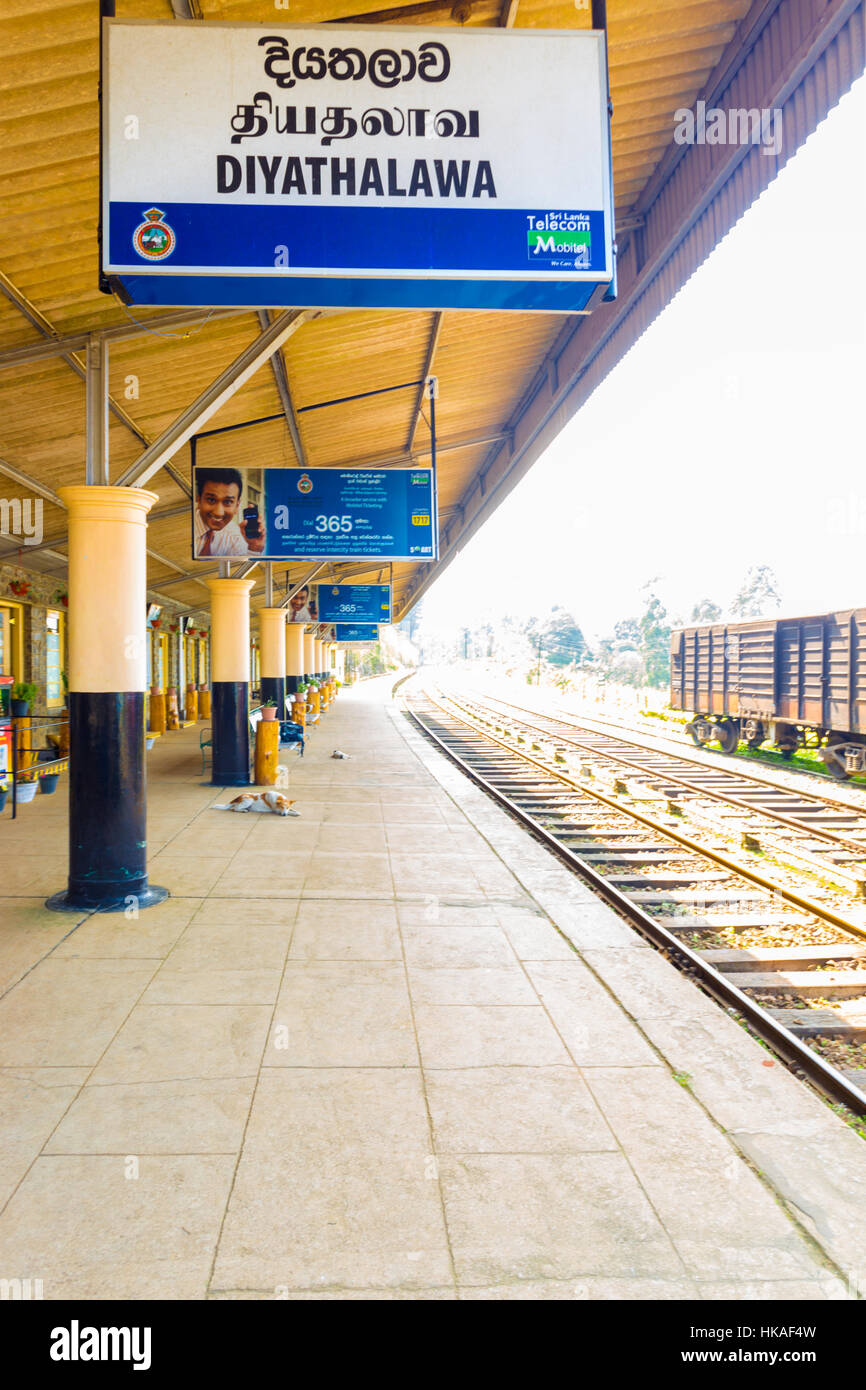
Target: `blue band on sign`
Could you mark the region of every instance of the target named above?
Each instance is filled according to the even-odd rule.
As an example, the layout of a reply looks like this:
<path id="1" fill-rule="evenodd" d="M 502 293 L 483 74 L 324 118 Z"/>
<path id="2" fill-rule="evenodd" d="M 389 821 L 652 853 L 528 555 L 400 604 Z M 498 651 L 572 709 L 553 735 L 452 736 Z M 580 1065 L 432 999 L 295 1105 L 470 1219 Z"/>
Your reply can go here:
<path id="1" fill-rule="evenodd" d="M 131 303 L 141 306 L 220 306 L 362 309 L 441 309 L 529 311 L 580 313 L 601 300 L 608 290 L 607 282 L 522 281 L 512 280 L 381 279 L 373 278 L 193 275 L 146 275 L 120 274 L 116 278 Z"/>
<path id="2" fill-rule="evenodd" d="M 595 275 L 609 278 L 603 211 L 576 209 L 572 218 L 541 209 L 321 206 L 168 203 L 155 199 L 163 218 L 154 224 L 142 223 L 143 203 L 111 202 L 110 209 L 109 266 L 126 269 L 139 265 L 166 273 L 192 269 L 274 274 L 296 266 L 310 273 L 380 271 L 430 272 L 486 271 L 514 275 L 541 273 L 557 276 Z M 138 250 L 134 239 L 142 227 L 161 234 L 158 248 Z"/>

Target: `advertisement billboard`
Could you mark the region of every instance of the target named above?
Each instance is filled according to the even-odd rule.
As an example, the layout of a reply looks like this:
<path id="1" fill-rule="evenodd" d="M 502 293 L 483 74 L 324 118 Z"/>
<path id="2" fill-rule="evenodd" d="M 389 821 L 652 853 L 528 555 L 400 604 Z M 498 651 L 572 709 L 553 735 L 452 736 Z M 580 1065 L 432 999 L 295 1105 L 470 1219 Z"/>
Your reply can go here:
<path id="1" fill-rule="evenodd" d="M 433 471 L 428 468 L 361 469 L 215 468 L 196 466 L 193 479 L 192 558 L 211 561 L 215 558 L 257 558 L 263 560 L 312 559 L 355 560 L 359 559 L 433 561 L 438 555 Z M 307 600 L 305 617 L 290 614 L 293 621 L 318 621 Z"/>
<path id="2" fill-rule="evenodd" d="M 379 640 L 379 626 L 373 626 L 357 624 L 337 624 L 335 630 L 337 642 L 356 644 L 368 642 L 373 644 Z"/>
<path id="3" fill-rule="evenodd" d="M 391 623 L 391 588 L 390 584 L 336 585 L 319 584 L 317 588 L 318 594 L 318 611 L 320 621 L 357 624 L 370 623 Z"/>
<path id="4" fill-rule="evenodd" d="M 609 117 L 603 32 L 590 30 L 481 29 L 224 23 L 167 23 L 115 19 L 103 21 L 103 268 L 135 303 L 279 305 L 357 308 L 471 308 L 582 312 L 601 299 L 613 279 Z"/>

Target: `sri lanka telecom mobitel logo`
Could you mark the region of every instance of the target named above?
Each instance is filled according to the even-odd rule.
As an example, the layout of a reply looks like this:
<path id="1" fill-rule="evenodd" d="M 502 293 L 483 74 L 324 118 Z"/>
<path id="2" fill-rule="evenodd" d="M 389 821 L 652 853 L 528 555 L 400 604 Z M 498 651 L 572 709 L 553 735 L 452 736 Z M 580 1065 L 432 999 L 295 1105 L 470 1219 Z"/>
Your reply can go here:
<path id="1" fill-rule="evenodd" d="M 591 244 L 590 219 L 588 215 L 579 213 L 548 212 L 542 215 L 527 215 L 527 251 L 529 260 L 573 262 L 574 268 L 589 269 L 591 264 Z"/>

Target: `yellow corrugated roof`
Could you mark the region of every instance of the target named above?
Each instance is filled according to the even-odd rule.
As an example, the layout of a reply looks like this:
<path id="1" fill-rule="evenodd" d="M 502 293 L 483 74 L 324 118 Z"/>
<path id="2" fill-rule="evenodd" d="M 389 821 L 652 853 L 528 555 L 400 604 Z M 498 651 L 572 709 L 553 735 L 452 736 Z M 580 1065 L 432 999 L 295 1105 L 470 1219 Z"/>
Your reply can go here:
<path id="1" fill-rule="evenodd" d="M 4 0 L 0 29 L 0 268 L 7 297 L 0 295 L 0 351 L 41 341 L 41 336 L 97 330 L 155 317 L 153 311 L 126 309 L 97 285 L 98 147 L 98 20 L 93 0 Z M 748 7 L 746 0 L 711 0 L 690 4 L 611 0 L 608 9 L 615 198 L 618 216 L 629 213 L 671 140 L 674 110 L 692 105 Z M 557 315 L 444 312 L 433 367 L 439 379 L 438 426 L 444 445 L 501 432 L 567 321 Z M 214 319 L 188 337 L 143 335 L 111 346 L 110 391 L 125 420 L 112 418 L 111 477 L 118 476 L 260 331 L 259 318 L 253 313 Z M 414 379 L 422 375 L 437 318 L 427 311 L 331 314 L 303 325 L 282 350 L 295 407 Z M 0 459 L 51 489 L 84 478 L 85 441 L 84 385 L 72 359 L 55 358 L 0 371 Z M 299 427 L 308 467 L 378 459 L 405 451 L 414 414 L 416 392 L 408 391 L 345 407 L 299 415 Z M 290 15 L 277 10 L 277 19 L 298 24 L 376 15 L 403 24 L 452 24 L 458 12 L 469 26 L 499 24 L 511 8 L 517 27 L 556 29 L 590 27 L 589 7 L 522 0 L 517 4 L 423 5 L 387 7 L 350 0 L 292 0 Z M 185 604 L 200 605 L 206 592 L 193 578 L 180 582 L 176 567 L 191 569 L 188 517 L 175 514 L 152 522 L 148 545 L 170 564 L 149 558 L 149 584 Z M 286 424 L 280 421 L 207 441 L 205 457 L 243 465 L 298 462 Z M 265 365 L 210 423 L 220 426 L 280 412 L 281 401 L 272 367 Z M 479 444 L 442 451 L 438 493 L 443 517 L 454 511 L 490 446 Z M 276 12 L 261 0 L 193 0 L 192 15 L 207 20 L 270 22 Z M 173 19 L 170 0 L 117 0 L 117 18 Z M 163 513 L 186 501 L 180 488 L 163 469 L 151 482 Z M 46 505 L 46 537 L 64 532 L 64 512 Z M 396 607 L 415 567 L 395 565 Z M 172 460 L 179 473 L 189 476 L 187 447 Z M 27 493 L 6 477 L 2 490 L 10 497 Z M 416 448 L 428 442 L 423 422 L 415 434 Z"/>

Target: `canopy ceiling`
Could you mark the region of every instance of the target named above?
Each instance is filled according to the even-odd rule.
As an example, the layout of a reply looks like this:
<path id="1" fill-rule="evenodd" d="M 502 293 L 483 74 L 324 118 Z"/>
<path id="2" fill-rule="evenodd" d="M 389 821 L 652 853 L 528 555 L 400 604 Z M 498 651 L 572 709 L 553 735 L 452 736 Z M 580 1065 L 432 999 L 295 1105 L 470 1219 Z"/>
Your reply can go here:
<path id="1" fill-rule="evenodd" d="M 415 388 L 327 410 L 304 412 L 309 404 L 437 375 L 442 565 L 498 502 L 583 397 L 565 398 L 578 379 L 572 345 L 581 342 L 581 373 L 632 314 L 631 340 L 643 329 L 634 314 L 663 246 L 673 252 L 720 193 L 715 151 L 683 151 L 673 144 L 674 113 L 759 61 L 761 44 L 787 13 L 787 46 L 775 42 L 773 79 L 784 100 L 796 96 L 791 77 L 802 83 L 859 9 L 854 4 L 749 3 L 745 0 L 611 0 L 608 12 L 614 183 L 620 253 L 620 300 L 581 324 L 574 316 L 467 312 L 333 312 L 311 317 L 219 412 L 208 428 L 273 416 L 279 419 L 208 440 L 206 460 L 251 466 L 358 464 L 428 458 L 429 437 Z M 4 0 L 0 29 L 0 173 L 4 209 L 0 225 L 0 464 L 6 498 L 43 495 L 45 540 L 40 550 L 0 538 L 0 558 L 63 575 L 66 519 L 55 490 L 85 477 L 84 334 L 109 330 L 110 478 L 115 481 L 169 425 L 268 325 L 268 316 L 251 311 L 189 313 L 130 309 L 98 289 L 98 18 L 93 0 Z M 287 23 L 335 21 L 568 29 L 590 26 L 589 6 L 540 0 L 459 0 L 453 7 L 433 0 L 382 9 L 353 0 L 293 0 Z M 153 593 L 191 610 L 206 606 L 205 567 L 190 561 L 188 444 L 148 484 L 160 495 L 149 529 L 149 584 Z M 271 0 L 117 0 L 116 17 L 275 22 Z M 862 17 L 859 48 L 847 39 L 848 71 L 835 70 L 835 84 L 792 132 L 793 149 L 862 67 Z M 394 567 L 396 611 L 410 607 L 437 567 L 400 564 Z M 759 175 L 726 215 L 730 225 L 792 150 L 754 165 Z M 654 313 L 692 270 L 686 263 L 664 288 Z M 722 218 L 691 261 L 697 264 L 727 227 Z M 274 566 L 277 586 L 307 566 Z M 692 181 L 678 202 L 670 189 L 688 173 Z M 262 568 L 257 569 L 253 604 L 263 602 Z M 801 52 L 813 29 L 826 42 Z M 704 184 L 693 170 L 697 154 L 705 157 Z M 359 568 L 337 565 L 335 573 L 360 574 Z M 729 180 L 736 168 L 718 165 Z"/>

